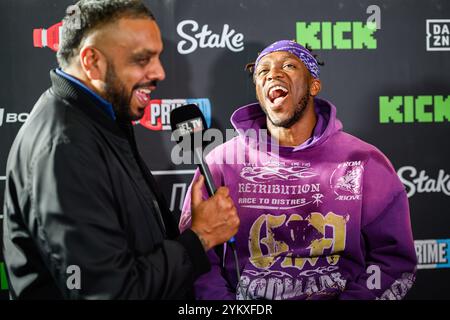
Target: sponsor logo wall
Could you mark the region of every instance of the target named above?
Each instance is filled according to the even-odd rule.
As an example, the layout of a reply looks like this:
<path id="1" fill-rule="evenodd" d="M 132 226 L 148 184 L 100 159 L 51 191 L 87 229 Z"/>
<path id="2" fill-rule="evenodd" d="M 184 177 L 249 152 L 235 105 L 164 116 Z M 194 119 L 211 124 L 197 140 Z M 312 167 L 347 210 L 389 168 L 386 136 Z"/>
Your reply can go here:
<path id="1" fill-rule="evenodd" d="M 293 39 L 311 47 L 325 65 L 321 69 L 322 91 L 320 96 L 334 103 L 345 130 L 378 147 L 391 161 L 405 187 L 410 203 L 412 225 L 419 264 L 417 279 L 407 299 L 450 299 L 449 239 L 450 235 L 450 93 L 450 1 L 438 0 L 431 3 L 417 0 L 347 1 L 248 0 L 238 1 L 203 0 L 175 0 L 170 2 L 145 0 L 156 16 L 162 32 L 165 49 L 162 58 L 167 77 L 155 91 L 142 119 L 134 123 L 139 149 L 162 189 L 169 205 L 177 219 L 196 166 L 187 164 L 176 165 L 170 160 L 174 143 L 170 137 L 170 111 L 184 104 L 194 103 L 199 106 L 209 125 L 224 132 L 232 128 L 229 119 L 237 107 L 255 101 L 254 84 L 243 68 L 268 44 L 281 39 Z M 3 34 L 3 47 L 0 62 L 2 72 L 0 98 L 0 221 L 2 216 L 6 161 L 10 147 L 20 127 L 27 119 L 35 102 L 50 85 L 49 69 L 57 67 L 55 55 L 60 37 L 61 20 L 67 10 L 74 10 L 72 1 L 43 0 L 39 1 L 7 0 L 0 3 L 0 10 L 6 29 L 15 31 Z M 267 192 L 290 192 L 277 177 L 276 170 L 269 176 L 261 174 L 268 168 L 244 166 L 240 174 L 245 181 L 240 188 L 242 202 L 247 206 L 265 205 L 302 208 L 304 203 L 321 203 L 321 186 L 314 184 L 300 184 L 298 203 L 256 203 L 247 195 L 262 177 L 269 179 Z M 362 196 L 360 184 L 365 166 L 356 159 L 351 163 L 341 163 L 333 173 L 328 182 L 339 201 L 358 201 Z M 291 180 L 317 174 L 307 163 L 287 168 Z M 2 256 L 0 256 L 0 298 L 8 298 L 6 276 Z"/>

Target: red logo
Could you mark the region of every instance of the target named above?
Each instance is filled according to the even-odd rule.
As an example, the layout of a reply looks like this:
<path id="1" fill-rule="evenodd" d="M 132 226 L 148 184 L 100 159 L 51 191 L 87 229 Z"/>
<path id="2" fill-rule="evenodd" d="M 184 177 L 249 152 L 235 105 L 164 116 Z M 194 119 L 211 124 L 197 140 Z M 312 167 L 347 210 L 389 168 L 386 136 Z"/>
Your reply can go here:
<path id="1" fill-rule="evenodd" d="M 34 29 L 33 32 L 33 43 L 34 47 L 41 48 L 47 47 L 56 52 L 59 47 L 59 42 L 61 33 L 62 21 L 57 23 L 46 29 L 42 28 Z"/>

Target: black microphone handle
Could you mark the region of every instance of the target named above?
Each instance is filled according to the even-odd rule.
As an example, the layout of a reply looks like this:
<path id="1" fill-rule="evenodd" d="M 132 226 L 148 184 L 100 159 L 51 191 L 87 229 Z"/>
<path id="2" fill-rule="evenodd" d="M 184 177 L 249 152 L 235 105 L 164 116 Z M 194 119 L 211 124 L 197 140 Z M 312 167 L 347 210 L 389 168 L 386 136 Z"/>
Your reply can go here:
<path id="1" fill-rule="evenodd" d="M 207 191 L 210 197 L 212 197 L 215 193 L 217 189 L 216 188 L 213 180 L 212 175 L 206 162 L 203 157 L 203 155 L 202 148 L 194 148 L 194 158 L 195 162 L 197 162 L 201 173 L 204 177 Z M 232 246 L 234 246 L 235 241 L 236 241 L 234 237 L 233 237 L 226 242 Z"/>
<path id="2" fill-rule="evenodd" d="M 217 189 L 216 188 L 213 180 L 212 175 L 203 157 L 201 148 L 194 148 L 194 157 L 196 164 L 197 162 L 201 173 L 204 177 L 207 191 L 210 197 L 212 197 L 215 193 Z"/>

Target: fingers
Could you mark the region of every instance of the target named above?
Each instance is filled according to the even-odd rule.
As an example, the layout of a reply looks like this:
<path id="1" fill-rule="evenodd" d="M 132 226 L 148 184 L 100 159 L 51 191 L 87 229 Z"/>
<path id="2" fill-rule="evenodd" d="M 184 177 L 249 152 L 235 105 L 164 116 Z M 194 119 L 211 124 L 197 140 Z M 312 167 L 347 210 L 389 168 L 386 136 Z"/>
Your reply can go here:
<path id="1" fill-rule="evenodd" d="M 232 199 L 229 194 L 229 189 L 226 187 L 220 187 L 217 191 L 214 197 L 220 207 L 226 210 L 230 210 L 234 207 L 234 203 Z"/>
<path id="2" fill-rule="evenodd" d="M 237 210 L 229 193 L 229 189 L 225 187 L 220 187 L 214 196 L 206 200 L 203 200 L 202 193 L 202 188 L 204 184 L 204 178 L 201 175 L 193 184 L 191 190 L 192 220 L 191 229 L 203 240 L 205 251 L 213 247 L 226 241 L 236 234 L 240 225 L 240 221 Z"/>
<path id="3" fill-rule="evenodd" d="M 229 193 L 229 189 L 226 187 L 221 186 L 221 187 L 218 188 L 215 194 L 218 195 L 225 197 L 228 197 Z"/>
<path id="4" fill-rule="evenodd" d="M 191 191 L 191 207 L 194 208 L 198 206 L 203 200 L 202 192 L 202 188 L 204 184 L 204 179 L 203 175 L 200 175 L 197 180 L 193 183 Z"/>
<path id="5" fill-rule="evenodd" d="M 240 224 L 240 220 L 236 207 L 232 206 L 234 207 L 228 211 L 227 217 L 225 221 L 229 229 L 228 230 L 229 234 L 226 240 L 227 240 L 236 234 L 239 228 Z"/>
<path id="6" fill-rule="evenodd" d="M 231 226 L 235 227 L 240 221 L 239 220 L 238 213 L 236 207 L 232 206 L 234 207 L 230 209 L 229 214 L 229 219 L 233 220 L 230 222 Z"/>

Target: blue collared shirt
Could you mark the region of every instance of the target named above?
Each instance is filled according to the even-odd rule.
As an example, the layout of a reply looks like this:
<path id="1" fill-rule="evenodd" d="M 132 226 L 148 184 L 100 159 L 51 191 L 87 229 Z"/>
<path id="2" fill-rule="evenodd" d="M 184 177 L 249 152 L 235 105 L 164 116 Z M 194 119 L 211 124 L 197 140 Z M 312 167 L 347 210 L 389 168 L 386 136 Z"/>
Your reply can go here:
<path id="1" fill-rule="evenodd" d="M 76 85 L 82 89 L 90 95 L 97 101 L 99 106 L 110 116 L 112 120 L 116 121 L 116 117 L 112 104 L 100 96 L 76 78 L 66 73 L 59 68 L 57 68 L 56 71 L 57 74 L 65 78 Z"/>

